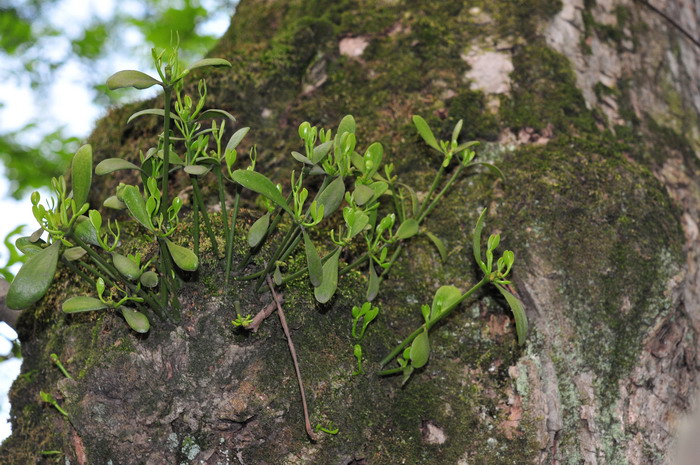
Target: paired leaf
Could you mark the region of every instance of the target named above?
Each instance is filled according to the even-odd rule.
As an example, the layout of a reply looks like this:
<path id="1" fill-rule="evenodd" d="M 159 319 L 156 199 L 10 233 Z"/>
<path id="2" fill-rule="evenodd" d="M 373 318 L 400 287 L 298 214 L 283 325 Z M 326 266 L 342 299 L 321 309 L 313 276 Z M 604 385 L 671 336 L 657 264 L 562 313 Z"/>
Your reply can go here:
<path id="1" fill-rule="evenodd" d="M 339 256 L 342 249 L 338 248 L 323 265 L 322 270 L 323 276 L 321 285 L 314 288 L 314 293 L 316 300 L 320 303 L 327 303 L 333 296 L 337 288 L 338 278 L 338 272 Z"/>
<path id="2" fill-rule="evenodd" d="M 135 219 L 149 230 L 153 231 L 154 227 L 143 197 L 138 187 L 130 185 L 123 185 L 118 192 L 118 196 L 122 202 L 126 205 L 131 214 Z"/>
<path id="3" fill-rule="evenodd" d="M 490 270 L 485 270 L 485 265 L 482 261 L 481 256 L 481 238 L 482 232 L 484 225 L 485 215 L 487 210 L 488 209 L 484 208 L 481 213 L 478 219 L 473 235 L 472 241 L 474 258 L 481 269 L 488 273 Z"/>
<path id="4" fill-rule="evenodd" d="M 439 151 L 442 151 L 439 146 L 435 137 L 432 131 L 425 120 L 419 115 L 414 115 L 412 118 L 414 124 L 418 132 L 425 142 L 431 147 Z"/>
<path id="5" fill-rule="evenodd" d="M 158 274 L 153 271 L 146 271 L 141 275 L 140 280 L 141 284 L 149 288 L 153 288 L 157 286 L 159 281 Z"/>
<path id="6" fill-rule="evenodd" d="M 232 173 L 233 180 L 244 187 L 266 197 L 291 215 L 293 214 L 285 199 L 275 185 L 266 177 L 258 172 L 247 170 L 237 170 Z"/>
<path id="7" fill-rule="evenodd" d="M 166 115 L 164 109 L 152 108 L 154 109 L 148 109 L 137 112 L 133 114 L 128 118 L 127 123 L 128 124 L 137 118 L 146 115 L 153 115 L 163 117 Z M 176 120 L 181 121 L 180 117 L 170 112 L 170 118 Z"/>
<path id="8" fill-rule="evenodd" d="M 61 241 L 55 241 L 52 245 L 29 257 L 15 277 L 9 288 L 5 301 L 8 308 L 16 310 L 22 310 L 34 304 L 44 296 L 53 281 L 61 248 Z"/>
<path id="9" fill-rule="evenodd" d="M 129 326 L 135 331 L 139 333 L 147 333 L 150 328 L 150 323 L 146 315 L 140 312 L 125 306 L 121 306 L 120 310 L 126 321 Z"/>
<path id="10" fill-rule="evenodd" d="M 196 254 L 190 250 L 182 246 L 176 244 L 167 239 L 165 239 L 167 247 L 176 265 L 181 269 L 185 271 L 195 271 L 198 267 L 198 258 Z"/>
<path id="11" fill-rule="evenodd" d="M 426 231 L 425 234 L 433 243 L 438 250 L 442 261 L 446 263 L 448 256 L 446 247 L 444 243 L 440 238 L 428 231 Z"/>
<path id="12" fill-rule="evenodd" d="M 258 246 L 264 238 L 268 229 L 270 221 L 270 213 L 264 215 L 253 223 L 253 224 L 249 230 L 247 238 L 248 244 L 251 248 Z"/>
<path id="13" fill-rule="evenodd" d="M 115 171 L 131 169 L 140 170 L 138 166 L 126 160 L 118 158 L 111 158 L 101 161 L 95 168 L 95 174 L 99 176 L 105 175 L 111 173 Z"/>
<path id="14" fill-rule="evenodd" d="M 431 308 L 431 320 L 434 319 L 444 312 L 450 307 L 461 299 L 462 295 L 461 291 L 457 287 L 450 285 L 442 286 L 436 291 Z"/>
<path id="15" fill-rule="evenodd" d="M 410 350 L 411 366 L 416 369 L 423 367 L 428 361 L 430 353 L 430 344 L 427 330 L 423 330 L 414 340 L 411 346 Z"/>
<path id="16" fill-rule="evenodd" d="M 233 134 L 229 140 L 225 149 L 225 152 L 235 149 L 240 143 L 250 129 L 249 127 L 245 127 L 240 129 Z"/>
<path id="17" fill-rule="evenodd" d="M 504 287 L 496 283 L 494 284 L 505 298 L 514 316 L 516 327 L 516 331 L 518 339 L 518 343 L 522 346 L 525 342 L 528 331 L 528 321 L 522 304 L 517 297 L 516 297 Z"/>
<path id="18" fill-rule="evenodd" d="M 419 228 L 419 224 L 417 220 L 413 218 L 409 218 L 402 223 L 398 229 L 396 234 L 399 239 L 406 239 L 410 238 L 414 236 L 418 233 Z"/>
<path id="19" fill-rule="evenodd" d="M 315 288 L 321 285 L 323 278 L 323 266 L 317 250 L 315 246 L 309 237 L 306 231 L 303 231 L 303 234 L 305 246 L 305 250 L 310 281 Z"/>
<path id="20" fill-rule="evenodd" d="M 142 72 L 134 70 L 122 70 L 112 75 L 107 81 L 107 85 L 110 90 L 115 90 L 120 88 L 133 87 L 137 89 L 145 89 L 155 85 L 161 85 L 161 82 Z"/>
<path id="21" fill-rule="evenodd" d="M 379 291 L 380 281 L 378 276 L 374 268 L 373 262 L 374 261 L 370 260 L 368 286 L 366 296 L 367 300 L 371 302 L 375 299 Z"/>
<path id="22" fill-rule="evenodd" d="M 85 296 L 79 296 L 75 297 L 71 297 L 64 302 L 62 306 L 62 311 L 66 313 L 75 313 L 100 310 L 108 308 L 106 304 L 96 298 Z"/>
<path id="23" fill-rule="evenodd" d="M 317 202 L 324 207 L 324 218 L 328 217 L 335 212 L 342 202 L 345 194 L 345 185 L 342 177 L 336 177 L 317 197 Z"/>
<path id="24" fill-rule="evenodd" d="M 353 115 L 346 115 L 339 124 L 338 129 L 335 137 L 339 140 L 339 138 L 345 133 L 350 133 L 354 134 L 356 129 L 356 124 Z"/>
<path id="25" fill-rule="evenodd" d="M 92 149 L 90 145 L 86 144 L 79 148 L 72 160 L 71 174 L 73 193 L 73 197 L 79 209 L 87 201 L 92 179 Z"/>
<path id="26" fill-rule="evenodd" d="M 40 246 L 32 242 L 29 237 L 19 237 L 15 242 L 16 248 L 20 250 L 24 255 L 29 256 L 33 255 L 42 251 L 44 249 Z"/>
<path id="27" fill-rule="evenodd" d="M 228 67 L 232 66 L 230 62 L 224 59 L 220 58 L 206 58 L 199 60 L 194 63 L 187 68 L 187 72 L 198 68 L 207 67 L 222 67 L 220 66 Z"/>
<path id="28" fill-rule="evenodd" d="M 130 280 L 134 280 L 138 279 L 141 275 L 141 271 L 139 266 L 127 257 L 123 255 L 116 253 L 112 253 L 113 261 L 114 266 L 119 272 Z"/>

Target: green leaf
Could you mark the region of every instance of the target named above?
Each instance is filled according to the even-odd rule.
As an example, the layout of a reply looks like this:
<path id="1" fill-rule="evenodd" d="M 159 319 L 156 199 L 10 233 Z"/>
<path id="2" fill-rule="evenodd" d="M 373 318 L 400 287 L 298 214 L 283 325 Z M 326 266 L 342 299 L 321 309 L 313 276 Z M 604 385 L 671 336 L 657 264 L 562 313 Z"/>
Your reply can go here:
<path id="1" fill-rule="evenodd" d="M 356 125 L 354 117 L 351 115 L 347 115 L 340 121 L 336 135 L 336 139 L 339 140 L 345 132 L 354 134 L 356 130 Z"/>
<path id="2" fill-rule="evenodd" d="M 427 144 L 438 151 L 442 152 L 432 131 L 425 120 L 419 115 L 414 115 L 412 118 L 414 124 L 420 135 Z"/>
<path id="3" fill-rule="evenodd" d="M 87 202 L 88 195 L 90 190 L 92 178 L 92 149 L 90 145 L 86 144 L 79 148 L 72 160 L 71 172 L 71 176 L 73 192 L 73 197 L 79 209 L 83 204 Z"/>
<path id="4" fill-rule="evenodd" d="M 9 287 L 5 302 L 8 308 L 16 310 L 22 310 L 34 304 L 44 296 L 53 281 L 61 248 L 61 241 L 55 241 L 52 245 L 29 257 L 17 274 Z"/>
<path id="5" fill-rule="evenodd" d="M 488 209 L 484 208 L 481 213 L 479 217 L 474 231 L 472 240 L 473 250 L 473 254 L 476 261 L 482 270 L 487 273 L 490 271 L 485 269 L 485 265 L 481 259 L 481 238 L 482 232 L 484 225 L 485 215 L 487 210 Z"/>
<path id="6" fill-rule="evenodd" d="M 496 166 L 490 163 L 486 162 L 476 162 L 472 164 L 474 165 L 478 165 L 483 166 L 487 168 L 502 179 L 504 182 L 505 180 L 505 176 L 503 172 Z"/>
<path id="7" fill-rule="evenodd" d="M 194 63 L 187 68 L 187 72 L 198 68 L 207 67 L 222 67 L 220 66 L 230 67 L 232 66 L 230 62 L 224 59 L 218 58 L 206 58 L 199 60 Z"/>
<path id="8" fill-rule="evenodd" d="M 374 268 L 372 259 L 370 259 L 369 269 L 369 273 L 368 286 L 366 294 L 366 299 L 371 302 L 375 299 L 379 291 L 380 281 L 378 276 Z"/>
<path id="9" fill-rule="evenodd" d="M 63 256 L 66 260 L 70 261 L 74 261 L 79 259 L 84 256 L 87 252 L 81 247 L 72 247 L 67 249 L 63 252 Z"/>
<path id="10" fill-rule="evenodd" d="M 520 345 L 524 345 L 528 332 L 528 321 L 524 309 L 520 300 L 505 288 L 495 282 L 494 284 L 505 298 L 514 316 L 518 341 Z"/>
<path id="11" fill-rule="evenodd" d="M 131 115 L 127 121 L 127 125 L 128 124 L 135 119 L 141 116 L 148 115 L 154 115 L 164 117 L 165 113 L 164 109 L 159 109 L 155 108 L 153 109 L 148 109 L 137 112 Z M 171 112 L 169 117 L 176 120 L 181 121 L 181 118 Z"/>
<path id="12" fill-rule="evenodd" d="M 154 85 L 162 85 L 161 82 L 146 74 L 135 70 L 122 70 L 109 77 L 107 81 L 107 85 L 110 90 L 115 90 L 120 88 L 133 87 L 137 89 L 144 89 L 149 88 Z"/>
<path id="13" fill-rule="evenodd" d="M 367 203 L 374 195 L 374 190 L 367 185 L 361 184 L 356 184 L 355 189 L 353 192 L 353 199 L 358 206 L 361 206 Z"/>
<path id="14" fill-rule="evenodd" d="M 140 223 L 153 232 L 154 228 L 143 197 L 138 187 L 130 185 L 124 185 L 117 191 L 121 201 L 125 203 L 132 216 Z"/>
<path id="15" fill-rule="evenodd" d="M 442 261 L 444 262 L 448 259 L 447 251 L 446 247 L 444 243 L 441 239 L 430 232 L 426 230 L 425 234 L 433 243 L 438 250 Z"/>
<path id="16" fill-rule="evenodd" d="M 453 143 L 456 143 L 458 139 L 463 126 L 463 121 L 464 120 L 460 119 L 455 126 L 452 133 L 452 137 L 451 139 Z"/>
<path id="17" fill-rule="evenodd" d="M 176 265 L 181 269 L 185 271 L 195 271 L 198 267 L 198 259 L 197 255 L 189 249 L 176 244 L 167 239 L 165 239 L 167 247 Z"/>
<path id="18" fill-rule="evenodd" d="M 228 112 L 224 110 L 220 109 L 210 109 L 201 113 L 197 119 L 200 120 L 219 118 L 223 116 L 232 122 L 236 122 L 236 118 Z"/>
<path id="19" fill-rule="evenodd" d="M 62 311 L 66 313 L 75 313 L 100 310 L 108 308 L 106 304 L 96 298 L 85 296 L 79 296 L 75 297 L 71 297 L 64 302 L 62 306 Z"/>
<path id="20" fill-rule="evenodd" d="M 235 149 L 240 143 L 247 133 L 248 133 L 250 129 L 249 127 L 245 127 L 240 129 L 233 134 L 229 140 L 225 149 L 225 152 Z"/>
<path id="21" fill-rule="evenodd" d="M 314 164 L 310 159 L 296 151 L 292 151 L 291 153 L 293 158 L 300 162 L 308 165 L 312 165 Z"/>
<path id="22" fill-rule="evenodd" d="M 138 166 L 126 160 L 118 158 L 110 158 L 102 161 L 95 167 L 95 174 L 99 176 L 111 173 L 115 171 L 131 169 L 140 170 Z"/>
<path id="23" fill-rule="evenodd" d="M 191 175 L 198 176 L 204 175 L 210 171 L 210 167 L 209 166 L 199 165 L 187 165 L 183 168 L 185 172 Z"/>
<path id="24" fill-rule="evenodd" d="M 141 271 L 138 265 L 127 257 L 118 253 L 112 253 L 113 263 L 115 267 L 122 275 L 131 280 L 137 280 L 141 275 Z"/>
<path id="25" fill-rule="evenodd" d="M 149 288 L 153 288 L 157 286 L 159 281 L 158 274 L 153 271 L 146 271 L 141 275 L 140 280 L 141 284 Z"/>
<path id="26" fill-rule="evenodd" d="M 275 285 L 279 286 L 282 284 L 283 278 L 279 266 L 276 266 L 274 271 L 273 274 L 273 281 Z"/>
<path id="27" fill-rule="evenodd" d="M 409 218 L 402 223 L 398 229 L 396 234 L 399 239 L 406 239 L 410 238 L 414 236 L 418 233 L 419 225 L 418 221 L 413 218 Z"/>
<path id="28" fill-rule="evenodd" d="M 303 234 L 305 246 L 305 250 L 310 281 L 315 288 L 321 285 L 323 278 L 323 266 L 318 251 L 306 232 L 307 231 L 303 231 Z"/>
<path id="29" fill-rule="evenodd" d="M 23 254 L 27 256 L 31 256 L 42 251 L 44 249 L 37 244 L 36 244 L 31 241 L 29 237 L 20 237 L 15 241 L 15 245 Z"/>
<path id="30" fill-rule="evenodd" d="M 291 215 L 293 214 L 285 199 L 275 185 L 266 177 L 258 172 L 247 170 L 237 170 L 232 173 L 233 180 L 244 187 L 257 193 L 267 198 L 279 206 Z"/>
<path id="31" fill-rule="evenodd" d="M 322 271 L 323 271 L 322 284 L 314 289 L 314 293 L 316 300 L 320 303 L 327 303 L 334 295 L 337 287 L 338 279 L 338 269 L 339 257 L 341 249 L 339 247 L 323 265 Z"/>
<path id="32" fill-rule="evenodd" d="M 107 208 L 118 210 L 121 210 L 126 208 L 126 204 L 117 198 L 117 196 L 110 196 L 103 202 L 103 206 Z"/>
<path id="33" fill-rule="evenodd" d="M 333 145 L 333 141 L 331 140 L 317 146 L 313 148 L 312 156 L 311 160 L 313 164 L 318 164 L 326 157 L 330 150 Z"/>
<path id="34" fill-rule="evenodd" d="M 342 202 L 345 194 L 345 186 L 342 177 L 336 177 L 317 197 L 317 201 L 319 205 L 323 205 L 324 218 L 328 217 L 335 212 Z"/>
<path id="35" fill-rule="evenodd" d="M 79 239 L 84 242 L 91 245 L 100 246 L 97 238 L 97 232 L 94 227 L 90 220 L 85 216 L 80 216 L 76 221 L 74 229 L 72 234 Z"/>
<path id="36" fill-rule="evenodd" d="M 410 354 L 411 362 L 411 366 L 415 369 L 423 367 L 428 361 L 430 353 L 430 344 L 427 330 L 423 330 L 414 340 L 411 346 Z"/>
<path id="37" fill-rule="evenodd" d="M 126 321 L 129 326 L 135 331 L 139 333 L 147 333 L 150 328 L 150 323 L 146 315 L 128 307 L 122 306 L 121 305 L 120 310 Z"/>
<path id="38" fill-rule="evenodd" d="M 249 230 L 247 238 L 248 244 L 251 248 L 258 246 L 265 236 L 270 222 L 270 214 L 268 213 L 263 216 L 254 222 Z"/>
<path id="39" fill-rule="evenodd" d="M 454 304 L 459 301 L 462 295 L 461 291 L 457 287 L 450 285 L 445 286 L 441 286 L 435 293 L 431 308 L 431 319 L 434 319 Z"/>

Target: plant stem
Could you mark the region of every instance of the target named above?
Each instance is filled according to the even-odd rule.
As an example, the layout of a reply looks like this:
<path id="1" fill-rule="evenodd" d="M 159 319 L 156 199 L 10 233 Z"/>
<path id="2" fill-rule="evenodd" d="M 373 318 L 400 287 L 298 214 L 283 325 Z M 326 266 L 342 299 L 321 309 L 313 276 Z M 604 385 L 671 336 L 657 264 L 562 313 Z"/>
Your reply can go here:
<path id="1" fill-rule="evenodd" d="M 448 315 L 466 299 L 468 298 L 480 288 L 489 282 L 489 278 L 485 276 L 480 282 L 475 285 L 460 297 L 460 298 L 445 309 L 435 318 L 422 325 L 406 338 L 398 345 L 380 362 L 380 366 L 384 366 L 401 353 L 401 351 L 425 330 L 429 331 L 432 327 Z M 389 373 L 380 372 L 379 375 L 390 374 Z"/>
<path id="2" fill-rule="evenodd" d="M 419 218 L 427 207 L 431 197 L 437 188 L 443 176 L 445 171 L 445 167 L 441 165 L 434 179 L 429 191 L 424 200 L 419 210 Z"/>
<path id="3" fill-rule="evenodd" d="M 199 227 L 199 207 L 198 202 L 195 201 L 193 205 L 193 231 L 194 251 L 195 255 L 199 256 L 199 232 L 200 234 Z"/>
<path id="4" fill-rule="evenodd" d="M 69 261 L 62 257 L 62 262 L 70 268 L 72 272 L 76 274 L 89 283 L 91 287 L 96 288 L 96 281 L 91 278 L 76 266 L 73 262 Z"/>
<path id="5" fill-rule="evenodd" d="M 168 226 L 168 217 L 167 210 L 169 206 L 169 186 L 168 177 L 170 165 L 169 157 L 170 147 L 170 113 L 172 94 L 172 87 L 168 85 L 164 85 L 164 130 L 163 135 L 164 139 L 163 144 L 163 165 L 161 177 L 161 204 L 160 212 L 163 216 L 165 230 Z"/>
<path id="6" fill-rule="evenodd" d="M 287 340 L 290 353 L 291 354 L 298 383 L 300 391 L 302 402 L 305 424 L 306 433 L 312 441 L 316 441 L 318 439 L 312 429 L 309 417 L 304 387 L 294 345 L 290 334 L 285 315 L 280 302 L 279 297 L 275 291 L 273 283 L 269 275 L 265 277 L 266 279 L 274 300 L 276 304 L 280 321 Z"/>
<path id="7" fill-rule="evenodd" d="M 194 195 L 196 200 L 199 204 L 199 208 L 202 214 L 207 232 L 207 233 L 212 244 L 212 248 L 215 256 L 219 255 L 217 242 L 211 224 L 206 208 L 204 205 L 198 181 L 195 176 L 190 176 L 190 180 L 193 187 Z"/>
<path id="8" fill-rule="evenodd" d="M 225 191 L 221 169 L 220 165 L 216 165 L 214 169 L 217 179 L 218 185 L 219 197 L 224 234 L 227 245 L 229 241 L 230 231 L 228 223 L 228 216 L 226 207 L 225 196 Z"/>
<path id="9" fill-rule="evenodd" d="M 237 217 L 239 207 L 239 203 L 240 193 L 236 187 L 236 192 L 235 196 L 234 207 L 231 222 L 230 234 L 229 234 L 226 246 L 226 253 L 225 284 L 225 288 L 227 291 L 228 287 L 232 266 L 233 246 L 233 238 L 235 234 L 235 230 Z"/>
<path id="10" fill-rule="evenodd" d="M 434 199 L 420 216 L 418 220 L 419 224 L 426 218 L 435 207 L 439 201 L 451 187 L 455 182 L 465 167 L 461 163 L 455 172 L 440 192 L 436 195 Z"/>

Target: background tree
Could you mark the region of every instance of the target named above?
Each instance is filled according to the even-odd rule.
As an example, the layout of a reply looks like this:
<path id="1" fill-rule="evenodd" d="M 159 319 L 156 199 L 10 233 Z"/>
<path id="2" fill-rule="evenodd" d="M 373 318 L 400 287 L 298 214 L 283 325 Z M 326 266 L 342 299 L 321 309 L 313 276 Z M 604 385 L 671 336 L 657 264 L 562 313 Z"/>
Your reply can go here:
<path id="1" fill-rule="evenodd" d="M 517 346 L 510 316 L 498 296 L 485 293 L 467 304 L 436 332 L 430 362 L 402 389 L 398 380 L 354 375 L 349 309 L 363 298 L 364 277 L 354 273 L 341 279 L 342 292 L 328 305 L 316 306 L 307 284 L 288 285 L 284 292 L 314 419 L 325 425 L 331 420 L 341 431 L 310 443 L 303 430 L 293 371 L 277 323 L 270 319 L 256 335 L 242 336 L 229 328 L 234 311 L 220 304 L 221 275 L 208 263 L 183 291 L 183 324 L 154 328 L 146 338 L 133 336 L 116 317 L 66 317 L 54 308 L 75 278 L 62 270 L 58 289 L 22 316 L 18 325 L 27 362 L 13 392 L 13 435 L 0 450 L 13 463 L 35 463 L 41 453 L 56 450 L 78 463 L 220 463 L 489 463 L 673 464 L 678 419 L 688 412 L 697 386 L 698 276 L 698 212 L 697 153 L 700 142 L 698 76 L 700 11 L 685 3 L 658 5 L 620 0 L 589 2 L 541 0 L 475 2 L 305 2 L 253 0 L 239 4 L 230 29 L 211 53 L 233 62 L 233 70 L 206 72 L 212 105 L 232 112 L 259 144 L 259 164 L 269 172 L 280 172 L 292 163 L 289 151 L 298 149 L 296 130 L 302 120 L 333 128 L 344 114 L 354 113 L 362 140 L 381 140 L 399 173 L 427 190 L 435 162 L 409 123 L 411 114 L 422 114 L 445 140 L 458 119 L 465 119 L 466 139 L 482 140 L 480 156 L 501 166 L 508 176 L 502 184 L 481 175 L 460 183 L 428 225 L 448 243 L 451 257 L 444 265 L 427 241 L 411 245 L 389 278 L 379 299 L 383 312 L 367 333 L 365 370 L 375 372 L 381 355 L 421 320 L 419 309 L 440 284 L 468 285 L 474 272 L 467 245 L 480 208 L 489 207 L 488 229 L 502 229 L 504 242 L 519 258 L 514 277 L 533 327 L 524 350 Z M 156 122 L 124 125 L 127 116 L 151 103 L 115 109 L 90 137 L 98 157 L 135 157 L 138 150 L 154 145 Z M 254 313 L 264 305 L 243 285 L 232 292 L 241 299 L 242 313 Z M 51 391 L 68 415 L 68 420 L 40 401 L 39 391 Z M 75 380 L 64 378 L 48 357 L 56 352 Z M 94 195 L 93 204 L 114 190 L 108 181 Z M 172 189 L 185 188 L 177 178 Z"/>

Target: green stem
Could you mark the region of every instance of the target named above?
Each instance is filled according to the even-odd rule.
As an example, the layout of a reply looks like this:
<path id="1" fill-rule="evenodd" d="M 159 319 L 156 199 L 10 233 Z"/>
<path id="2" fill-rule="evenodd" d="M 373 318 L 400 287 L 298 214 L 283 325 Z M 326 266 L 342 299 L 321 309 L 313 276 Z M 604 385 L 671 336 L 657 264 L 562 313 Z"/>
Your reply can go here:
<path id="1" fill-rule="evenodd" d="M 217 178 L 222 220 L 225 238 L 228 244 L 229 240 L 230 231 L 228 223 L 228 216 L 226 207 L 225 196 L 225 190 L 223 181 L 223 177 L 220 165 L 216 165 L 214 169 Z"/>
<path id="2" fill-rule="evenodd" d="M 301 230 L 301 226 L 290 227 L 281 245 L 277 249 L 273 255 L 271 260 L 269 260 L 262 276 L 258 278 L 256 285 L 256 293 L 260 290 L 265 282 L 265 278 L 274 268 L 277 262 L 283 254 L 287 253 L 288 257 L 288 247 L 294 243 Z"/>
<path id="3" fill-rule="evenodd" d="M 96 281 L 91 278 L 72 262 L 62 258 L 63 263 L 69 267 L 71 271 L 79 276 L 84 280 L 88 282 L 92 288 L 96 288 Z"/>
<path id="4" fill-rule="evenodd" d="M 164 226 L 167 231 L 168 225 L 168 217 L 167 210 L 169 206 L 169 188 L 168 175 L 170 167 L 169 155 L 170 149 L 170 113 L 172 94 L 172 88 L 168 85 L 164 85 L 164 131 L 163 135 L 164 139 L 163 156 L 163 168 L 161 176 L 161 205 L 160 212 L 163 216 L 164 220 Z"/>
<path id="5" fill-rule="evenodd" d="M 389 264 L 383 271 L 379 277 L 381 279 L 383 279 L 389 272 L 398 258 L 403 249 L 403 245 L 404 244 L 400 243 L 392 255 L 390 259 Z"/>
<path id="6" fill-rule="evenodd" d="M 419 210 L 419 217 L 424 212 L 427 207 L 431 197 L 437 188 L 443 176 L 445 171 L 445 167 L 441 165 L 434 179 L 430 189 L 421 206 Z"/>
<path id="7" fill-rule="evenodd" d="M 294 273 L 283 278 L 282 283 L 283 284 L 298 278 L 308 272 L 308 267 L 304 266 L 299 270 Z M 336 253 L 337 249 L 334 250 L 321 258 L 321 263 L 324 264 L 328 261 L 333 254 Z M 338 272 L 341 273 L 346 269 L 351 267 L 349 265 L 342 270 Z"/>
<path id="8" fill-rule="evenodd" d="M 355 261 L 339 270 L 339 274 L 342 275 L 348 272 L 354 268 L 364 263 L 369 257 L 368 253 L 366 252 L 365 252 L 357 259 Z"/>
<path id="9" fill-rule="evenodd" d="M 199 226 L 199 207 L 198 202 L 195 201 L 193 207 L 193 231 L 194 251 L 195 255 L 199 256 L 199 239 L 200 235 Z"/>
<path id="10" fill-rule="evenodd" d="M 231 272 L 232 265 L 233 249 L 233 238 L 235 234 L 235 230 L 237 217 L 239 206 L 239 202 L 240 194 L 237 188 L 236 190 L 233 214 L 232 213 L 231 227 L 226 246 L 226 259 L 225 284 L 225 288 L 227 291 Z"/>
<path id="11" fill-rule="evenodd" d="M 196 177 L 190 175 L 190 180 L 193 187 L 194 193 L 195 198 L 199 205 L 199 210 L 201 211 L 207 233 L 212 244 L 212 249 L 215 256 L 219 255 L 217 242 L 211 224 L 207 211 L 204 205 L 198 181 Z"/>
<path id="12" fill-rule="evenodd" d="M 483 286 L 489 282 L 489 278 L 485 276 L 480 282 L 475 285 L 460 297 L 460 298 L 445 309 L 435 318 L 422 325 L 406 338 L 398 345 L 380 362 L 380 366 L 384 366 L 400 354 L 404 349 L 409 344 L 419 335 L 425 330 L 429 331 L 437 323 L 447 316 L 465 300 L 468 298 Z"/>
<path id="13" fill-rule="evenodd" d="M 455 182 L 465 167 L 464 165 L 460 164 L 459 166 L 442 190 L 437 194 L 433 200 L 428 206 L 421 214 L 417 220 L 420 225 L 425 218 L 426 218 L 435 207 L 440 200 L 451 187 Z"/>
<path id="14" fill-rule="evenodd" d="M 378 374 L 378 376 L 386 376 L 403 373 L 404 367 L 398 367 L 394 368 L 381 371 Z"/>

